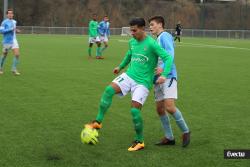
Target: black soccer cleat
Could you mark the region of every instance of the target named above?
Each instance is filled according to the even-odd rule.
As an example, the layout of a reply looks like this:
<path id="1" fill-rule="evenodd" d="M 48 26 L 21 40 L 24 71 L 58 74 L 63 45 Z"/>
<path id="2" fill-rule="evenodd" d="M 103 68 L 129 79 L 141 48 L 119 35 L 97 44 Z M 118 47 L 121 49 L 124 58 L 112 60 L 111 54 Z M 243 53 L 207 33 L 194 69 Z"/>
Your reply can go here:
<path id="1" fill-rule="evenodd" d="M 171 140 L 165 137 L 162 139 L 161 140 L 161 141 L 157 143 L 154 144 L 158 146 L 167 145 L 175 145 L 175 140 L 173 140 L 175 139 Z"/>
<path id="2" fill-rule="evenodd" d="M 187 147 L 190 143 L 190 136 L 191 132 L 186 132 L 188 133 L 183 133 L 182 138 L 182 147 Z"/>

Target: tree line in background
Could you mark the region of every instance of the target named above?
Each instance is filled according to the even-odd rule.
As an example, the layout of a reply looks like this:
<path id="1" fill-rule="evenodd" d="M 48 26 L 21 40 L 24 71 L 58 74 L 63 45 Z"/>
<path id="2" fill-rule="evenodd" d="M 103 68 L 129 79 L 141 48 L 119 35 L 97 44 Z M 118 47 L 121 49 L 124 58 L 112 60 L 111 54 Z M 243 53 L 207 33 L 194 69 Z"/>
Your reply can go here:
<path id="1" fill-rule="evenodd" d="M 92 14 L 96 12 L 100 21 L 104 15 L 108 15 L 111 23 L 111 27 L 119 27 L 128 26 L 129 19 L 133 17 L 143 17 L 146 19 L 154 15 L 162 15 L 166 20 L 166 28 L 174 28 L 176 23 L 180 20 L 184 28 L 219 29 L 250 29 L 250 0 L 238 0 L 234 2 L 216 2 L 207 0 L 201 3 L 197 0 L 52 0 L 9 0 L 9 8 L 13 8 L 15 13 L 15 18 L 20 26 L 63 26 L 74 27 L 87 26 Z M 3 18 L 3 8 L 1 8 L 0 17 Z M 0 2 L 0 6 L 3 7 L 3 0 Z"/>

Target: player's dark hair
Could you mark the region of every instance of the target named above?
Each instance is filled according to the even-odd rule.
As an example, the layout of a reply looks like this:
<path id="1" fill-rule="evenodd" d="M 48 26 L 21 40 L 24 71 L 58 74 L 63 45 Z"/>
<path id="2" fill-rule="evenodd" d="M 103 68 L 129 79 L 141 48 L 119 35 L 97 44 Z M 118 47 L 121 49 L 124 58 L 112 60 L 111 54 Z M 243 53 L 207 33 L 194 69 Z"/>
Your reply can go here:
<path id="1" fill-rule="evenodd" d="M 161 23 L 163 28 L 164 28 L 165 24 L 164 18 L 161 16 L 154 16 L 150 18 L 149 18 L 148 22 L 151 23 L 149 22 L 154 21 L 158 23 Z"/>
<path id="2" fill-rule="evenodd" d="M 129 23 L 130 26 L 135 26 L 135 25 L 139 27 L 145 27 L 146 24 L 144 18 L 141 18 L 137 17 L 132 19 L 131 19 Z"/>
<path id="3" fill-rule="evenodd" d="M 7 15 L 9 11 L 12 11 L 13 13 L 13 9 L 7 9 L 6 13 Z"/>

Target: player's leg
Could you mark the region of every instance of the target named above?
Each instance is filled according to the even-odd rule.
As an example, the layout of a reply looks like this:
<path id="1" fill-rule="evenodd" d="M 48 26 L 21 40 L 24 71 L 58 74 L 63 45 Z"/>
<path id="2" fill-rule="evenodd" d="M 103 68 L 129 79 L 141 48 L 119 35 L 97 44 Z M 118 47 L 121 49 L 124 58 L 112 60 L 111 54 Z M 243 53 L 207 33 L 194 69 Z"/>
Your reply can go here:
<path id="1" fill-rule="evenodd" d="M 96 38 L 93 37 L 89 37 L 89 41 L 87 42 L 89 42 L 88 53 L 88 57 L 91 58 L 92 54 L 92 49 L 93 45 L 96 41 Z"/>
<path id="2" fill-rule="evenodd" d="M 96 59 L 103 59 L 103 57 L 101 55 L 101 40 L 99 36 L 97 36 L 96 39 L 96 43 L 97 47 L 96 52 Z"/>
<path id="3" fill-rule="evenodd" d="M 190 140 L 190 132 L 188 127 L 183 116 L 182 115 L 181 111 L 175 106 L 175 99 L 166 99 L 165 101 L 165 105 L 167 112 L 169 112 L 174 118 L 176 122 L 176 123 L 182 132 L 184 134 L 182 135 L 183 141 L 183 147 L 185 147 L 189 144 Z"/>
<path id="4" fill-rule="evenodd" d="M 107 49 L 108 45 L 108 37 L 106 35 L 103 40 L 103 44 L 105 45 L 101 48 L 101 53 L 103 53 L 103 51 Z"/>
<path id="5" fill-rule="evenodd" d="M 181 130 L 183 134 L 183 147 L 187 146 L 189 144 L 190 140 L 190 132 L 188 127 L 183 117 L 181 112 L 179 110 L 175 105 L 175 101 L 177 98 L 177 82 L 173 77 L 172 79 L 168 79 L 165 85 L 165 91 L 165 107 L 166 111 L 171 114 L 174 118 L 178 126 Z M 167 88 L 166 86 L 167 84 Z"/>
<path id="6" fill-rule="evenodd" d="M 14 57 L 13 60 L 12 67 L 11 71 L 12 71 L 14 75 L 20 75 L 20 74 L 17 69 L 17 66 L 19 62 L 20 56 L 20 54 L 18 44 L 14 43 L 13 50 Z"/>
<path id="7" fill-rule="evenodd" d="M 177 36 L 177 32 L 175 32 L 174 36 L 174 38 L 175 36 L 174 41 L 176 41 L 178 34 Z"/>
<path id="8" fill-rule="evenodd" d="M 98 114 L 96 118 L 96 121 L 100 123 L 103 121 L 104 115 L 107 111 L 109 107 L 110 107 L 112 103 L 112 99 L 114 95 L 120 93 L 121 91 L 120 87 L 115 83 L 111 83 L 110 85 L 106 87 L 100 101 L 98 112 Z"/>
<path id="9" fill-rule="evenodd" d="M 88 52 L 89 59 L 92 55 L 92 49 L 93 43 L 89 43 Z"/>
<path id="10" fill-rule="evenodd" d="M 128 151 L 136 151 L 144 148 L 145 147 L 144 145 L 143 126 L 143 120 L 141 114 L 141 110 L 142 106 L 146 100 L 147 97 L 149 93 L 149 91 L 145 86 L 141 85 L 136 85 L 133 89 L 133 87 L 131 88 L 132 92 L 132 101 L 131 105 L 132 107 L 130 111 L 131 111 L 132 119 L 134 124 L 134 128 L 136 133 L 134 141 L 132 144 L 132 146 L 128 148 Z"/>
<path id="11" fill-rule="evenodd" d="M 175 142 L 171 126 L 169 117 L 165 110 L 165 106 L 164 99 L 165 99 L 164 94 L 164 84 L 156 84 L 154 87 L 154 93 L 156 104 L 156 109 L 161 121 L 162 126 L 164 130 L 165 135 L 160 141 L 155 144 L 157 145 L 174 145 L 175 143 Z"/>
<path id="12" fill-rule="evenodd" d="M 4 63 L 8 54 L 8 46 L 3 46 L 3 52 L 1 53 L 3 53 L 1 57 L 0 58 L 0 74 L 3 74 L 3 69 Z"/>
<path id="13" fill-rule="evenodd" d="M 123 96 L 124 96 L 129 92 L 130 88 L 129 86 L 130 84 L 128 80 L 128 76 L 124 73 L 123 73 L 113 80 L 111 84 L 105 88 L 105 89 L 100 101 L 98 112 L 96 119 L 96 120 L 89 124 L 87 124 L 93 127 L 91 128 L 99 129 L 101 128 L 101 124 L 104 118 L 104 116 L 108 109 L 111 105 L 112 103 L 112 99 L 115 94 L 119 94 Z"/>

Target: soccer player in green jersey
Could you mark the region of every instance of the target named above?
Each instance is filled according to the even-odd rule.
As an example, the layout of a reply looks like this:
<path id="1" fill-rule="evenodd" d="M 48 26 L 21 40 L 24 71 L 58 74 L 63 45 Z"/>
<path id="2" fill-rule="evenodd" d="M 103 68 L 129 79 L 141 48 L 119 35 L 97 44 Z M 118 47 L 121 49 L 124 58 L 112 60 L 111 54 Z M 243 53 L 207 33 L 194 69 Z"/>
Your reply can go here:
<path id="1" fill-rule="evenodd" d="M 113 72 L 117 74 L 128 65 L 128 69 L 123 73 L 113 80 L 109 86 L 107 86 L 101 98 L 97 116 L 95 120 L 90 123 L 85 125 L 85 128 L 91 128 L 100 129 L 106 112 L 111 105 L 113 96 L 116 94 L 123 96 L 130 92 L 132 97 L 131 106 L 131 110 L 130 110 L 132 117 L 136 134 L 134 141 L 127 151 L 136 151 L 144 148 L 143 126 L 143 122 L 141 114 L 141 109 L 147 97 L 152 86 L 153 82 L 154 71 L 157 65 L 159 56 L 165 64 L 164 70 L 157 80 L 156 83 L 163 83 L 166 79 L 165 77 L 170 71 L 172 63 L 172 57 L 151 37 L 146 34 L 145 29 L 145 20 L 142 18 L 135 18 L 130 21 L 130 30 L 133 37 L 129 42 L 129 48 L 123 60 L 119 66 L 115 68 Z"/>
<path id="2" fill-rule="evenodd" d="M 88 54 L 90 59 L 91 57 L 92 47 L 95 42 L 97 44 L 96 59 L 102 59 L 101 54 L 101 44 L 98 34 L 97 27 L 98 29 L 97 15 L 95 14 L 93 14 L 93 18 L 92 19 L 89 23 L 89 43 Z"/>

